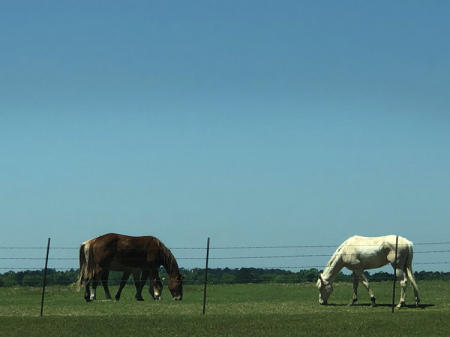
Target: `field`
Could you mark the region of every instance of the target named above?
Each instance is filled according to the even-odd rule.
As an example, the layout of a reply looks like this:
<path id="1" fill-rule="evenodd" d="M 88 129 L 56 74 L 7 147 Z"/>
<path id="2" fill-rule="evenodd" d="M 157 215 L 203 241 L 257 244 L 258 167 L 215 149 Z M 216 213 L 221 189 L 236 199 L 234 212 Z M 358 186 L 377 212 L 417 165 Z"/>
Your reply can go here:
<path id="1" fill-rule="evenodd" d="M 342 336 L 450 336 L 450 283 L 442 281 L 419 282 L 422 301 L 420 308 L 409 306 L 391 313 L 392 282 L 371 283 L 379 305 L 375 308 L 370 307 L 367 292 L 361 286 L 358 305 L 351 307 L 347 305 L 351 297 L 352 287 L 350 283 L 337 283 L 328 306 L 318 306 L 318 291 L 313 284 L 249 284 L 209 286 L 206 315 L 202 316 L 202 303 L 203 289 L 199 286 L 185 286 L 183 302 L 172 301 L 165 286 L 162 300 L 158 302 L 151 300 L 149 294 L 145 293 L 146 302 L 134 301 L 134 286 L 127 285 L 120 302 L 105 301 L 102 288 L 98 293 L 99 300 L 93 303 L 85 303 L 81 293 L 76 292 L 75 288 L 54 286 L 47 288 L 43 318 L 39 317 L 41 289 L 28 287 L 0 288 L 0 336 L 46 336 L 134 336 Z M 412 304 L 412 289 L 408 286 L 407 303 Z"/>

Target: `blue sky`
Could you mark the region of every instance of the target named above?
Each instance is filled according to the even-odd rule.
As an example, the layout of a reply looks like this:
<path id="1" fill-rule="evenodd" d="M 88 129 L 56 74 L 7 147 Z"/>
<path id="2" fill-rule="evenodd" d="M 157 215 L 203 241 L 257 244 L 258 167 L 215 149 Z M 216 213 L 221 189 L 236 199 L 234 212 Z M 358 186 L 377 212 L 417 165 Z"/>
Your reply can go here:
<path id="1" fill-rule="evenodd" d="M 442 1 L 359 2 L 355 1 L 209 1 L 76 1 L 14 1 L 0 4 L 0 181 L 1 227 L 0 246 L 42 246 L 50 236 L 55 246 L 75 247 L 82 241 L 107 232 L 157 236 L 170 247 L 203 247 L 209 235 L 215 246 L 338 244 L 353 234 L 372 236 L 398 233 L 415 242 L 450 242 L 450 149 L 450 44 L 449 3 Z M 309 261 L 257 261 L 264 265 L 303 265 L 311 262 Z M 423 254 L 421 260 L 450 261 L 450 254 L 435 256 Z M 428 268 L 441 270 L 449 267 L 443 264 Z"/>

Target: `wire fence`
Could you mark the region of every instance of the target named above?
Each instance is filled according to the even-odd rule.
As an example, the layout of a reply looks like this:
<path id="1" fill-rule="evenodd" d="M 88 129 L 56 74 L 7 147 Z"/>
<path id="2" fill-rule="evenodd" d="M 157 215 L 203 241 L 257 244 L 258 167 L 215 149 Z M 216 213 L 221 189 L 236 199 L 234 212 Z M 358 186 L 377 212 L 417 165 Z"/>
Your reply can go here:
<path id="1" fill-rule="evenodd" d="M 303 278 L 311 282 L 318 279 L 318 270 L 323 270 L 339 245 L 321 245 L 227 246 L 210 246 L 208 237 L 208 247 L 174 247 L 170 248 L 182 269 L 191 271 L 191 281 L 204 278 L 203 315 L 205 311 L 207 276 L 204 266 L 210 265 L 212 277 L 218 269 L 232 270 L 240 270 L 232 275 L 233 283 L 247 283 L 271 281 L 290 283 L 294 280 L 291 276 L 294 271 L 299 274 L 304 273 Z M 0 246 L 0 286 L 7 285 L 4 278 L 21 276 L 20 285 L 37 286 L 42 285 L 41 316 L 43 315 L 46 275 L 57 284 L 69 284 L 74 282 L 78 273 L 79 247 L 54 246 L 49 250 L 50 238 L 47 246 Z M 416 271 L 425 268 L 443 271 L 447 272 L 450 267 L 450 241 L 420 242 L 415 244 L 413 267 Z M 394 278 L 392 312 L 394 312 L 395 282 Z M 265 274 L 252 272 L 256 269 L 269 271 Z M 269 274 L 274 269 L 276 276 Z M 230 277 L 229 273 L 224 277 Z"/>
<path id="2" fill-rule="evenodd" d="M 277 269 L 295 271 L 314 268 L 323 269 L 334 252 L 339 245 L 333 244 L 325 245 L 273 245 L 215 246 L 211 245 L 209 259 L 211 268 L 227 268 L 231 269 L 248 268 Z M 37 271 L 43 269 L 46 246 L 25 246 L 15 245 L 13 246 L 0 246 L 0 274 L 9 271 Z M 439 241 L 437 242 L 420 242 L 414 243 L 414 252 L 413 267 L 415 271 L 426 269 L 430 270 L 447 272 L 450 268 L 450 241 Z M 48 268 L 61 271 L 78 269 L 78 253 L 79 247 L 73 246 L 55 246 L 50 248 L 50 254 L 48 260 Z M 170 248 L 177 260 L 180 267 L 186 269 L 204 268 L 204 264 L 206 253 L 206 247 L 174 247 Z M 390 267 L 385 267 L 387 271 Z"/>

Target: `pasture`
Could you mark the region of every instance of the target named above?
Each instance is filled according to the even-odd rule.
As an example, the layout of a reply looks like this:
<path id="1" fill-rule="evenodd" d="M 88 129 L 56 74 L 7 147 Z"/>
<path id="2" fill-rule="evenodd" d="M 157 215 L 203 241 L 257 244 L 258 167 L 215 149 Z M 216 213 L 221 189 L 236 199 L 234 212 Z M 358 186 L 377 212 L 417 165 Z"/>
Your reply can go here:
<path id="1" fill-rule="evenodd" d="M 202 316 L 202 302 L 203 288 L 199 286 L 185 286 L 183 302 L 172 301 L 165 284 L 162 301 L 157 302 L 151 300 L 146 288 L 144 294 L 145 302 L 134 301 L 134 287 L 129 285 L 125 288 L 120 302 L 105 301 L 103 290 L 99 289 L 97 302 L 86 303 L 74 286 L 52 286 L 47 289 L 45 302 L 44 317 L 39 317 L 41 292 L 40 288 L 20 287 L 0 287 L 0 336 L 46 336 L 191 336 L 379 336 L 448 336 L 450 329 L 450 283 L 443 281 L 419 281 L 422 302 L 419 308 L 411 306 L 397 310 L 393 315 L 390 308 L 392 289 L 392 282 L 372 282 L 378 306 L 374 308 L 370 307 L 367 292 L 361 288 L 357 305 L 347 306 L 351 299 L 352 287 L 351 283 L 337 283 L 327 306 L 319 306 L 318 301 L 318 292 L 314 283 L 293 284 L 253 284 L 213 285 L 208 287 L 208 294 L 206 315 Z M 408 285 L 407 304 L 412 304 L 413 294 Z M 117 287 L 111 287 L 114 292 Z"/>

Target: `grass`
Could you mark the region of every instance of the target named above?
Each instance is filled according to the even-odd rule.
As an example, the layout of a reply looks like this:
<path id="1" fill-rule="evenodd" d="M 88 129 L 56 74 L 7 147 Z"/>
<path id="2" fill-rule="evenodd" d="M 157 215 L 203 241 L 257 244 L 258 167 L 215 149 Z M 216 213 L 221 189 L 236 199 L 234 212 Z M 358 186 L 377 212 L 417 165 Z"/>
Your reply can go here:
<path id="1" fill-rule="evenodd" d="M 46 292 L 44 317 L 39 317 L 41 290 L 37 288 L 20 287 L 12 288 L 0 288 L 0 336 L 59 336 L 267 336 L 448 336 L 450 329 L 450 283 L 441 281 L 420 282 L 422 305 L 419 309 L 412 306 L 391 312 L 392 282 L 371 283 L 379 305 L 375 308 L 370 307 L 367 292 L 361 287 L 359 302 L 357 306 L 348 307 L 353 287 L 348 283 L 337 283 L 328 306 L 319 306 L 318 301 L 318 292 L 313 284 L 260 284 L 216 285 L 208 287 L 207 314 L 202 316 L 202 303 L 203 289 L 199 286 L 185 286 L 183 302 L 171 301 L 166 286 L 163 293 L 164 299 L 158 302 L 151 300 L 149 295 L 145 293 L 146 302 L 134 301 L 134 290 L 132 286 L 126 286 L 120 302 L 103 300 L 103 291 L 99 289 L 97 302 L 85 303 L 81 294 L 72 287 L 49 287 Z M 407 303 L 412 303 L 412 291 L 408 286 Z"/>

